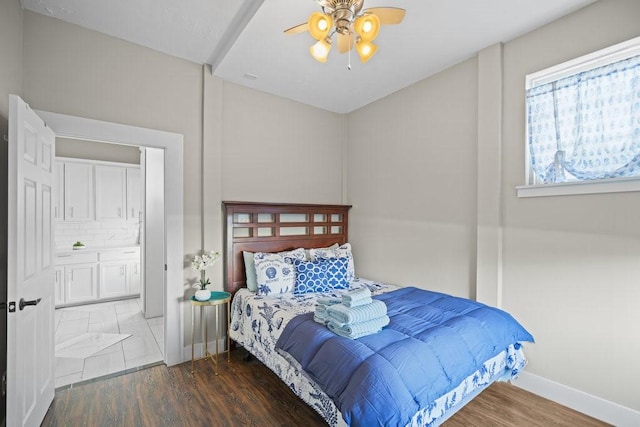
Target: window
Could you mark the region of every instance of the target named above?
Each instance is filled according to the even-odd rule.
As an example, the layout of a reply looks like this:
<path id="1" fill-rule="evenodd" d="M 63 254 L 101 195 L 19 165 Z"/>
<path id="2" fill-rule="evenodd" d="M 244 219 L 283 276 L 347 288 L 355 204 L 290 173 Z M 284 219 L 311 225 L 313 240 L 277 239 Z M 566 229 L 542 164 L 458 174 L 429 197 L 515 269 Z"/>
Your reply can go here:
<path id="1" fill-rule="evenodd" d="M 518 196 L 587 193 L 617 191 L 640 191 L 640 37 L 527 76 L 526 83 L 526 120 L 527 186 L 518 188 Z M 541 191 L 528 191 L 542 187 L 546 189 Z"/>

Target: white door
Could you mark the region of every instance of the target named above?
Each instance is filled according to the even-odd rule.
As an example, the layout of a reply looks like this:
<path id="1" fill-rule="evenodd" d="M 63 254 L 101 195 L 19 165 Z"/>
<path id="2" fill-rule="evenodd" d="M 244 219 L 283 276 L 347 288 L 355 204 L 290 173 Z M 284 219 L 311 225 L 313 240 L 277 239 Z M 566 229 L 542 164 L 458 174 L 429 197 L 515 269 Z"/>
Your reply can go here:
<path id="1" fill-rule="evenodd" d="M 9 310 L 7 324 L 7 426 L 39 426 L 54 397 L 54 276 L 53 199 L 55 135 L 43 122 L 19 97 L 11 95 L 9 119 L 8 234 L 8 292 Z"/>

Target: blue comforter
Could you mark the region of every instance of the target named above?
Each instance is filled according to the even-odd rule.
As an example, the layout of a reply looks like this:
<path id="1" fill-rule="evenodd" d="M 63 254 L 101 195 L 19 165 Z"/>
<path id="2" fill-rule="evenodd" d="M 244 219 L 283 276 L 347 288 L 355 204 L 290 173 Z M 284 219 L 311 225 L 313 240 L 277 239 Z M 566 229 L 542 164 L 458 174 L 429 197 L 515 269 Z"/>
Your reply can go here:
<path id="1" fill-rule="evenodd" d="M 288 322 L 275 347 L 288 353 L 297 360 L 305 371 L 334 401 L 349 426 L 405 426 L 419 409 L 427 406 L 437 398 L 452 389 L 481 367 L 486 360 L 497 355 L 512 344 L 524 341 L 534 342 L 533 337 L 506 312 L 469 300 L 410 287 L 375 296 L 387 304 L 390 324 L 379 333 L 355 340 L 339 337 L 324 326 L 313 321 L 313 313 L 300 315 Z"/>

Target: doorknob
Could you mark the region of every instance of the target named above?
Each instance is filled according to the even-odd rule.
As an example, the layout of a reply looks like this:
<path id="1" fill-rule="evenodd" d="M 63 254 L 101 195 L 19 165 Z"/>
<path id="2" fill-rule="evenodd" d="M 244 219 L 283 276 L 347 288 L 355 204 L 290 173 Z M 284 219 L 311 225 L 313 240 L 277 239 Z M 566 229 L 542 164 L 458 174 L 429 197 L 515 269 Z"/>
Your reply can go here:
<path id="1" fill-rule="evenodd" d="M 41 300 L 41 298 L 38 298 L 34 300 L 29 301 L 25 301 L 24 298 L 21 298 L 19 302 L 19 308 L 21 311 L 27 306 L 34 306 L 38 304 Z"/>

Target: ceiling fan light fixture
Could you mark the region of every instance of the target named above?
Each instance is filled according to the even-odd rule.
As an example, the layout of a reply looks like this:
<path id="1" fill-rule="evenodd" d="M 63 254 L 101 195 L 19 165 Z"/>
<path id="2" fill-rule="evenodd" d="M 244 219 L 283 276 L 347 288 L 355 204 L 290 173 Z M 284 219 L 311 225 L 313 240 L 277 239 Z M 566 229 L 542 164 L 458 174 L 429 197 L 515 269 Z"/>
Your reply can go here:
<path id="1" fill-rule="evenodd" d="M 308 31 L 317 42 L 310 48 L 310 52 L 314 59 L 322 63 L 326 62 L 332 43 L 332 36 L 336 35 L 338 53 L 350 53 L 354 46 L 363 64 L 367 62 L 377 51 L 378 47 L 372 43 L 378 35 L 381 25 L 393 25 L 401 23 L 405 15 L 405 9 L 393 7 L 376 7 L 363 10 L 364 0 L 316 0 L 321 7 L 322 11 L 313 12 L 306 23 L 299 24 L 284 31 L 285 34 L 297 34 L 301 32 Z"/>
<path id="2" fill-rule="evenodd" d="M 326 38 L 320 40 L 312 46 L 310 48 L 310 52 L 313 58 L 317 60 L 318 62 L 325 63 L 327 59 L 329 52 L 331 48 L 331 39 L 328 37 L 324 37 Z"/>
<path id="3" fill-rule="evenodd" d="M 355 32 L 359 35 L 361 39 L 365 41 L 372 42 L 377 36 L 379 32 L 380 28 L 380 20 L 378 16 L 374 14 L 365 14 L 357 18 L 354 23 L 354 28 Z"/>
<path id="4" fill-rule="evenodd" d="M 363 64 L 367 62 L 377 51 L 378 47 L 369 41 L 364 40 L 360 38 L 356 43 L 356 50 Z"/>
<path id="5" fill-rule="evenodd" d="M 326 38 L 330 31 L 333 26 L 333 18 L 329 15 L 324 14 L 316 11 L 317 12 L 312 13 L 308 21 L 308 29 L 313 38 L 320 41 Z"/>

